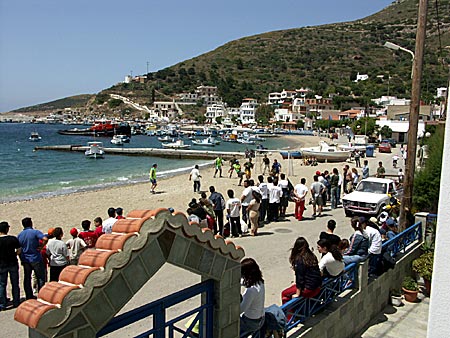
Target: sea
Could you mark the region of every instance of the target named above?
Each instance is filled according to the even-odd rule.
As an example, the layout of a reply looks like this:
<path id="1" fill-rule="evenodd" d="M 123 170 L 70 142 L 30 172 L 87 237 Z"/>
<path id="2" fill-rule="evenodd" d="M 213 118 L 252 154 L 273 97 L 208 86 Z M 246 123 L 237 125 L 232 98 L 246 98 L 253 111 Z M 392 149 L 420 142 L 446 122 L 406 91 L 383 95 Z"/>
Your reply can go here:
<path id="1" fill-rule="evenodd" d="M 148 172 L 153 163 L 158 163 L 158 177 L 162 178 L 188 172 L 196 164 L 203 166 L 211 164 L 213 160 L 178 159 L 144 156 L 132 156 L 110 155 L 106 153 L 104 159 L 94 159 L 86 158 L 83 152 L 68 152 L 44 150 L 35 150 L 35 146 L 56 145 L 85 145 L 90 141 L 94 141 L 92 136 L 61 135 L 56 132 L 61 129 L 81 128 L 78 126 L 55 124 L 0 123 L 0 196 L 0 203 L 48 197 L 83 191 L 102 189 L 111 186 L 128 185 L 148 181 Z M 136 135 L 123 147 L 142 148 L 162 148 L 156 136 Z M 223 142 L 214 148 L 215 151 L 244 151 L 256 146 L 233 143 Z M 289 146 L 289 141 L 283 138 L 269 138 L 262 144 L 269 149 L 281 149 Z M 39 142 L 29 142 L 29 137 L 32 132 L 38 132 L 43 139 Z M 110 143 L 111 138 L 98 137 L 94 140 L 103 142 L 104 147 L 116 147 Z M 203 149 L 194 146 L 190 149 Z M 185 143 L 190 144 L 189 140 L 185 139 Z"/>

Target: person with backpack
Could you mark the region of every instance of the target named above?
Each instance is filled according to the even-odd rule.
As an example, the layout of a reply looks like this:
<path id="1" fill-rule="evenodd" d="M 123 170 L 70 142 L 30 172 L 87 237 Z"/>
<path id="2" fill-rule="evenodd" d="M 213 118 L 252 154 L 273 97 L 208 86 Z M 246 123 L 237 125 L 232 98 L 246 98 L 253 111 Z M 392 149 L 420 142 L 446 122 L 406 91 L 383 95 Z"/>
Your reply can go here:
<path id="1" fill-rule="evenodd" d="M 209 186 L 209 190 L 211 194 L 209 198 L 213 204 L 213 208 L 215 216 L 216 222 L 215 234 L 219 233 L 222 236 L 224 236 L 224 216 L 225 204 L 225 200 L 222 194 L 216 191 L 214 186 Z"/>

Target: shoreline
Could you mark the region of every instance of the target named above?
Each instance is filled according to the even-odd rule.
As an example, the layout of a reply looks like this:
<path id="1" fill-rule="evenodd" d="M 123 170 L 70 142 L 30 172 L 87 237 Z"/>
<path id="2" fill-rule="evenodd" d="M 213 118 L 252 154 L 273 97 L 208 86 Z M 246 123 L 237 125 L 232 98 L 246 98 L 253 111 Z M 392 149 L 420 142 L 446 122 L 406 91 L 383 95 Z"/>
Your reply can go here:
<path id="1" fill-rule="evenodd" d="M 78 191 L 28 198 L 18 199 L 11 201 L 1 201 L 0 206 L 0 213 L 2 220 L 8 221 L 11 226 L 11 234 L 17 235 L 21 230 L 21 218 L 30 217 L 34 220 L 35 228 L 45 232 L 49 227 L 61 226 L 67 234 L 71 227 L 79 227 L 83 219 L 92 220 L 96 217 L 106 218 L 106 212 L 109 207 L 123 207 L 125 214 L 134 209 L 153 209 L 159 207 L 170 207 L 185 212 L 190 198 L 199 196 L 192 193 L 191 183 L 186 184 L 189 171 L 193 167 L 177 168 L 170 175 L 158 176 L 158 187 L 159 193 L 152 196 L 149 195 L 149 183 L 146 177 L 139 181 L 124 181 L 109 185 L 93 186 Z M 211 163 L 202 163 L 201 172 L 203 177 L 202 182 L 202 191 L 207 191 L 210 184 L 214 186 L 226 196 L 226 188 L 234 188 L 237 195 L 241 193 L 241 187 L 237 187 L 237 181 L 234 174 L 232 178 L 212 179 L 213 173 L 213 164 L 211 160 Z M 318 143 L 319 137 L 312 136 L 282 135 L 284 139 L 290 144 L 282 149 L 296 149 Z M 274 151 L 268 153 L 271 160 L 277 158 L 286 170 L 288 166 L 283 164 L 287 160 L 282 160 L 280 154 Z M 260 173 L 261 165 L 261 157 L 257 157 L 253 177 Z M 225 178 L 229 167 L 225 161 L 223 172 Z"/>

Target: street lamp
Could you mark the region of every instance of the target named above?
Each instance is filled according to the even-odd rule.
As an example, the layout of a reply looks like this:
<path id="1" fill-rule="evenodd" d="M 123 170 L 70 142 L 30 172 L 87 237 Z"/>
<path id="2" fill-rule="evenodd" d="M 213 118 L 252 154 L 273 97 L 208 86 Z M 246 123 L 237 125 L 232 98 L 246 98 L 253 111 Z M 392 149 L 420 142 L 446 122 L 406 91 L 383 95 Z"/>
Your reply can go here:
<path id="1" fill-rule="evenodd" d="M 410 54 L 412 58 L 412 61 L 414 61 L 415 56 L 414 52 L 410 50 L 388 41 L 386 43 L 385 41 L 384 47 L 388 48 L 395 51 L 400 50 L 406 52 Z M 411 74 L 411 78 L 413 78 L 414 64 L 414 62 L 412 67 Z"/>

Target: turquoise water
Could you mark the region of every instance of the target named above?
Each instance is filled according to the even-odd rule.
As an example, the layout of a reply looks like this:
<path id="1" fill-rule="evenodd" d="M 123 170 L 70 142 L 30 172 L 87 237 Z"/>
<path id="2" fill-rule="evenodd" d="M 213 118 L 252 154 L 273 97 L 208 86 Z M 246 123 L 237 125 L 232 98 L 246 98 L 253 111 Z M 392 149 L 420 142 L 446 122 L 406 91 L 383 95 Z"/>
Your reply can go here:
<path id="1" fill-rule="evenodd" d="M 33 151 L 35 146 L 54 145 L 84 145 L 94 138 L 87 136 L 74 136 L 57 134 L 58 129 L 68 129 L 75 126 L 59 125 L 8 123 L 0 123 L 0 170 L 1 174 L 0 185 L 0 202 L 30 199 L 100 188 L 113 185 L 131 184 L 146 181 L 148 177 L 148 171 L 153 163 L 158 163 L 158 176 L 162 177 L 188 171 L 194 164 L 207 164 L 213 161 L 197 160 L 184 160 L 145 156 L 141 157 L 135 156 L 105 155 L 105 159 L 87 159 L 82 152 Z M 151 147 L 160 148 L 160 142 L 154 137 L 142 135 L 132 136 L 131 142 L 124 147 L 147 148 Z M 222 142 L 219 146 L 214 147 L 215 151 L 242 151 L 253 146 Z M 266 140 L 264 146 L 270 149 L 277 149 L 289 146 L 288 141 L 280 138 Z M 27 139 L 34 130 L 38 132 L 42 138 L 41 142 L 31 142 Z M 97 138 L 96 141 L 102 141 L 105 147 L 111 147 L 110 138 Z M 203 149 L 200 147 L 192 147 L 192 149 Z"/>

